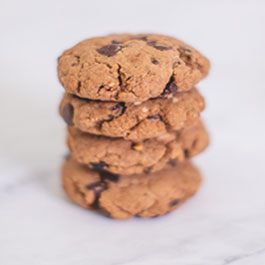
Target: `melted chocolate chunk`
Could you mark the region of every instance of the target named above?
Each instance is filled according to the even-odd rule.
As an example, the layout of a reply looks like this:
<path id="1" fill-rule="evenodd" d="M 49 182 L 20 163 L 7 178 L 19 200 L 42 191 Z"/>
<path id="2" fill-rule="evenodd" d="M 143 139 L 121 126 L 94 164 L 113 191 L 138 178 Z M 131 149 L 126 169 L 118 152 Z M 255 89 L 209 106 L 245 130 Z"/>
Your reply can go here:
<path id="1" fill-rule="evenodd" d="M 108 165 L 104 162 L 101 162 L 97 163 L 90 163 L 90 164 L 93 168 L 95 170 L 100 170 L 106 167 L 108 167 Z"/>
<path id="2" fill-rule="evenodd" d="M 156 65 L 160 63 L 159 62 L 157 59 L 153 58 L 152 57 L 151 62 Z"/>
<path id="3" fill-rule="evenodd" d="M 166 86 L 166 87 L 161 95 L 164 97 L 166 97 L 171 94 L 174 95 L 176 94 L 178 88 L 176 84 L 174 82 L 174 78 L 172 77 L 171 76 L 170 80 Z"/>
<path id="4" fill-rule="evenodd" d="M 158 114 L 155 115 L 146 117 L 148 118 L 146 119 L 153 120 L 160 119 L 161 121 L 161 116 Z"/>
<path id="5" fill-rule="evenodd" d="M 98 52 L 103 55 L 110 57 L 115 55 L 123 48 L 120 45 L 116 44 L 111 44 L 104 46 L 98 49 L 97 48 L 97 52 Z"/>
<path id="6" fill-rule="evenodd" d="M 174 167 L 177 165 L 177 161 L 173 159 L 169 159 L 168 162 L 168 164 Z"/>
<path id="7" fill-rule="evenodd" d="M 155 41 L 150 41 L 152 42 L 147 42 L 147 46 L 148 45 L 155 48 L 156 49 L 161 50 L 159 51 L 170 50 L 173 48 L 171 46 L 167 46 L 157 45 L 157 42 Z"/>
<path id="8" fill-rule="evenodd" d="M 123 42 L 114 40 L 113 39 L 111 43 L 114 44 L 123 44 Z"/>
<path id="9" fill-rule="evenodd" d="M 63 107 L 62 112 L 62 116 L 64 120 L 67 124 L 67 125 L 72 126 L 74 125 L 73 121 L 73 117 L 74 111 L 73 106 L 70 104 L 65 104 Z"/>
<path id="10" fill-rule="evenodd" d="M 86 189 L 91 190 L 93 190 L 95 198 L 93 203 L 92 206 L 93 208 L 98 209 L 99 209 L 99 199 L 102 192 L 108 188 L 107 183 L 100 181 L 98 181 L 87 185 L 86 188 Z"/>
<path id="11" fill-rule="evenodd" d="M 172 200 L 169 204 L 170 207 L 176 206 L 180 201 L 181 200 L 176 199 L 174 200 Z"/>
<path id="12" fill-rule="evenodd" d="M 106 179 L 116 183 L 117 182 L 119 181 L 119 175 L 110 173 L 111 172 L 104 171 L 100 171 L 99 174 L 102 181 L 106 180 Z"/>

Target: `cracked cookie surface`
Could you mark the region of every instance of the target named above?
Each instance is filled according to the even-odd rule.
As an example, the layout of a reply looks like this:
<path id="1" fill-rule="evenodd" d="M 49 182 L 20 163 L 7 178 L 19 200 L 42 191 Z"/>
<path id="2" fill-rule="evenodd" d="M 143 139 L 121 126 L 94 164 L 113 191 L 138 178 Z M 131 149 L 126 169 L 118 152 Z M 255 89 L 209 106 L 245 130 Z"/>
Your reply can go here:
<path id="1" fill-rule="evenodd" d="M 141 104 L 132 103 L 85 100 L 69 94 L 65 94 L 60 105 L 60 114 L 69 126 L 74 126 L 84 132 L 97 135 L 102 135 L 112 137 L 118 137 L 138 141 L 159 136 L 174 130 L 178 130 L 191 125 L 197 122 L 200 116 L 200 112 L 205 108 L 204 99 L 194 87 L 191 91 L 180 93 L 176 96 L 169 99 L 165 99 L 159 98 L 146 101 Z"/>
<path id="2" fill-rule="evenodd" d="M 140 34 L 136 35 L 124 34 L 119 34 L 85 40 L 70 49 L 65 51 L 58 59 L 58 76 L 61 83 L 68 93 L 84 98 L 107 101 L 142 102 L 151 98 L 172 96 L 179 92 L 189 90 L 203 78 L 207 75 L 209 68 L 209 61 L 196 50 L 181 41 L 171 37 L 153 34 Z"/>
<path id="3" fill-rule="evenodd" d="M 95 171 L 91 170 L 86 167 L 79 164 L 70 157 L 63 165 L 62 174 L 64 188 L 69 197 L 76 203 L 85 208 L 97 210 L 111 218 L 122 219 L 127 219 L 134 216 L 143 217 L 154 217 L 163 215 L 175 209 L 198 190 L 201 182 L 201 177 L 199 171 L 188 161 L 175 166 L 168 166 L 163 170 L 155 173 L 139 175 L 116 175 L 103 171 Z"/>
<path id="4" fill-rule="evenodd" d="M 147 173 L 159 171 L 168 164 L 173 164 L 180 162 L 201 152 L 207 147 L 209 140 L 208 135 L 201 121 L 199 121 L 194 126 L 162 135 L 158 137 L 138 142 L 116 138 L 110 138 L 102 136 L 97 136 L 84 133 L 73 127 L 68 127 L 68 144 L 73 158 L 80 163 L 84 164 L 93 169 L 100 170 L 105 170 L 115 174 L 124 174 L 126 175 Z"/>

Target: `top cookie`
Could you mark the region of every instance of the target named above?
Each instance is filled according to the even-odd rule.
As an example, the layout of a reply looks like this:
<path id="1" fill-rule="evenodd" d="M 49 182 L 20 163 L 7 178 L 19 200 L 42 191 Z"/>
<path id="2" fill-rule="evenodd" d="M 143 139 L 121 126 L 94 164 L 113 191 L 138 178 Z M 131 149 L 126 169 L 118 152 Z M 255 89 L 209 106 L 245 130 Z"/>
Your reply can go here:
<path id="1" fill-rule="evenodd" d="M 58 61 L 58 75 L 60 81 L 68 93 L 77 95 L 77 96 L 96 100 L 134 102 L 138 101 L 143 102 L 150 98 L 163 97 L 169 97 L 179 92 L 190 90 L 194 85 L 207 75 L 209 68 L 209 61 L 195 49 L 174 38 L 155 34 L 141 34 L 135 35 L 123 34 L 98 38 L 94 38 L 83 41 L 72 48 L 64 52 Z"/>

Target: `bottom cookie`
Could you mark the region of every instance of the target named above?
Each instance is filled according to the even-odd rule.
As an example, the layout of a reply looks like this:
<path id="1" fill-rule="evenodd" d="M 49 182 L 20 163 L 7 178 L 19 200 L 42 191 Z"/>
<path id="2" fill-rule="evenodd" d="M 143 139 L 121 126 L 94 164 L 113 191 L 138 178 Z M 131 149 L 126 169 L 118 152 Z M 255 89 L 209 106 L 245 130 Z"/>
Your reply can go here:
<path id="1" fill-rule="evenodd" d="M 84 166 L 77 163 L 70 157 L 65 162 L 62 169 L 63 187 L 70 198 L 76 203 L 85 208 L 94 209 L 112 218 L 119 219 L 127 219 L 134 216 L 143 217 L 153 217 L 163 215 L 173 210 L 190 197 L 198 190 L 201 182 L 201 177 L 199 171 L 188 161 L 181 163 L 176 166 L 169 166 L 163 170 L 155 173 L 135 175 L 117 175 L 104 171 L 93 171 Z"/>

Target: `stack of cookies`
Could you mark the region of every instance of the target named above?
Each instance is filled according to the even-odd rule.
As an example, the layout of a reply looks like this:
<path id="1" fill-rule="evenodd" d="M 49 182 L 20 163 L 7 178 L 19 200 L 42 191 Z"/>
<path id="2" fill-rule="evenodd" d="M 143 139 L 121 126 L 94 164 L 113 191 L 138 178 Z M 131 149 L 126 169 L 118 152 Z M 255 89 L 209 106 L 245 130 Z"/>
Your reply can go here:
<path id="1" fill-rule="evenodd" d="M 85 208 L 97 210 L 113 218 L 126 219 L 134 216 L 145 217 L 153 217 L 165 214 L 176 208 L 198 190 L 201 180 L 199 172 L 191 163 L 189 159 L 203 151 L 208 146 L 208 135 L 200 118 L 200 113 L 205 107 L 204 100 L 194 85 L 207 75 L 209 68 L 209 61 L 196 50 L 175 38 L 151 34 L 134 35 L 122 34 L 85 40 L 63 53 L 58 62 L 58 77 L 66 92 L 60 104 L 60 113 L 67 124 L 68 136 L 67 141 L 71 154 L 64 163 L 62 173 L 64 189 L 73 201 Z"/>

